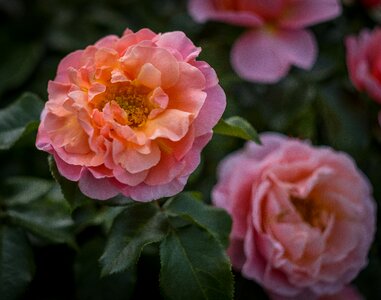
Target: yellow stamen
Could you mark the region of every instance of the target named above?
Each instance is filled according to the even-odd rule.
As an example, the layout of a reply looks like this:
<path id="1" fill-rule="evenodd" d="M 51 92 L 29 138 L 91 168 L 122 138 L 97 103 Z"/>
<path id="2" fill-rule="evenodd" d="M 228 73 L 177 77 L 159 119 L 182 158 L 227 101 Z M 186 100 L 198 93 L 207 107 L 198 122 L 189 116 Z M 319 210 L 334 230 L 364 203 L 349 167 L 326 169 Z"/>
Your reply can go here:
<path id="1" fill-rule="evenodd" d="M 95 97 L 94 102 L 96 108 L 103 110 L 104 106 L 112 101 L 116 102 L 126 113 L 125 125 L 128 125 L 132 127 L 140 127 L 144 125 L 151 110 L 152 109 L 149 104 L 148 97 L 149 92 L 146 88 L 137 86 L 133 84 L 124 82 L 122 83 L 117 83 L 108 85 L 105 92 Z"/>

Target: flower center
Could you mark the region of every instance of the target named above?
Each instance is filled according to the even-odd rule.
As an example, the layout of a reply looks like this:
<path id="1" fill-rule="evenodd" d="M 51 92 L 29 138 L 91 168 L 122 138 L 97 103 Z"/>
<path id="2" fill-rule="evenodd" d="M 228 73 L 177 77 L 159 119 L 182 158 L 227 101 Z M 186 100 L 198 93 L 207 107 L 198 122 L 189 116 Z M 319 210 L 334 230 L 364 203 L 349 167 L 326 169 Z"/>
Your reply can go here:
<path id="1" fill-rule="evenodd" d="M 303 220 L 303 221 L 308 223 L 309 224 L 313 227 L 317 227 L 324 230 L 325 226 L 326 228 L 326 223 L 323 217 L 323 212 L 321 207 L 314 201 L 310 199 L 302 199 L 295 197 L 291 197 L 290 201 L 293 205 Z"/>
<path id="2" fill-rule="evenodd" d="M 107 88 L 105 92 L 99 95 L 99 99 L 95 99 L 95 105 L 99 110 L 103 110 L 104 106 L 108 103 L 113 101 L 117 103 L 126 113 L 125 119 L 123 123 L 132 127 L 140 127 L 144 125 L 146 121 L 151 110 L 148 99 L 149 90 L 146 88 L 137 86 L 133 84 L 124 82 L 122 83 L 118 83 L 110 84 Z"/>

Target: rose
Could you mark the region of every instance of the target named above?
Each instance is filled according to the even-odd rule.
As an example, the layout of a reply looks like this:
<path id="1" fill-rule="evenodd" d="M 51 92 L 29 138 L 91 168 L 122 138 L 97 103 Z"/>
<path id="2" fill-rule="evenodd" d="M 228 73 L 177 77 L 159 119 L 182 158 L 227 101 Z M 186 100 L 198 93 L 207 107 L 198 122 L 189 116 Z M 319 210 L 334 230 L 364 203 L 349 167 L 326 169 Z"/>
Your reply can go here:
<path id="1" fill-rule="evenodd" d="M 337 292 L 353 279 L 367 263 L 367 254 L 375 233 L 375 204 L 371 197 L 371 188 L 366 178 L 356 167 L 352 159 L 344 153 L 334 151 L 327 147 L 313 147 L 308 143 L 276 134 L 261 134 L 262 145 L 248 143 L 245 148 L 228 156 L 219 166 L 219 180 L 213 191 L 212 199 L 214 204 L 227 210 L 233 219 L 233 224 L 228 252 L 235 268 L 241 271 L 246 278 L 255 280 L 270 292 L 283 297 L 296 297 L 307 294 L 323 295 Z"/>
<path id="2" fill-rule="evenodd" d="M 310 69 L 316 60 L 317 52 L 316 42 L 312 33 L 304 28 L 336 17 L 341 13 L 341 7 L 338 0 L 236 0 L 189 0 L 189 10 L 191 15 L 197 22 L 204 22 L 208 20 L 220 21 L 249 28 L 251 28 L 238 39 L 233 47 L 231 55 L 232 66 L 241 77 L 248 80 L 269 83 L 277 82 L 287 74 L 292 64 L 304 69 Z"/>
<path id="3" fill-rule="evenodd" d="M 360 91 L 364 91 L 377 102 L 381 103 L 381 28 L 377 28 L 372 31 L 365 29 L 357 36 L 350 36 L 346 38 L 346 47 L 347 51 L 346 56 L 348 69 L 350 78 L 355 87 Z"/>
<path id="4" fill-rule="evenodd" d="M 52 154 L 62 175 L 72 181 L 79 181 L 79 187 L 83 193 L 90 197 L 98 199 L 107 199 L 120 193 L 139 201 L 148 201 L 166 196 L 171 196 L 182 190 L 189 176 L 199 164 L 200 152 L 212 136 L 212 128 L 220 118 L 225 107 L 225 94 L 219 85 L 215 72 L 206 62 L 195 60 L 202 49 L 195 47 L 182 31 L 157 34 L 145 28 L 135 33 L 127 29 L 121 38 L 109 35 L 83 50 L 75 51 L 63 59 L 59 65 L 56 77 L 48 86 L 49 98 L 42 113 L 36 144 L 38 148 Z"/>

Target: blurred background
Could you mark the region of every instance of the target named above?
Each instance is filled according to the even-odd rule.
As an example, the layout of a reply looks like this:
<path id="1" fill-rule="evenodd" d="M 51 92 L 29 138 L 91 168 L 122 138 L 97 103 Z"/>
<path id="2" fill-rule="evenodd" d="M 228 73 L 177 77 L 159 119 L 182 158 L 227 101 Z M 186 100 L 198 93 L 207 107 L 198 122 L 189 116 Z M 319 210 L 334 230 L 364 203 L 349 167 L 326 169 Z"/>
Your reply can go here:
<path id="1" fill-rule="evenodd" d="M 287 77 L 278 83 L 271 85 L 254 84 L 240 79 L 231 68 L 229 58 L 231 46 L 244 29 L 219 23 L 196 24 L 187 13 L 187 0 L 0 0 L 0 110 L 9 105 L 27 91 L 34 93 L 46 102 L 48 81 L 54 78 L 58 63 L 67 54 L 77 49 L 82 49 L 108 34 L 121 35 L 127 27 L 135 31 L 147 27 L 156 32 L 180 30 L 185 32 L 195 44 L 202 47 L 200 59 L 208 62 L 216 71 L 227 96 L 228 105 L 224 117 L 239 115 L 247 119 L 259 132 L 276 131 L 287 135 L 311 140 L 314 145 L 327 145 L 350 154 L 370 180 L 374 189 L 374 197 L 380 207 L 381 191 L 381 130 L 377 118 L 380 106 L 355 90 L 348 78 L 343 39 L 349 34 L 357 34 L 363 27 L 372 28 L 377 26 L 377 18 L 355 1 L 346 1 L 342 16 L 332 21 L 321 24 L 312 28 L 318 42 L 320 56 L 311 72 L 293 68 Z M 57 225 L 57 220 L 61 221 L 62 237 L 50 237 L 49 232 L 40 236 L 32 230 L 23 230 L 32 225 L 19 222 L 10 224 L 16 235 L 24 241 L 28 250 L 18 254 L 30 264 L 29 272 L 31 283 L 17 287 L 16 299 L 141 299 L 150 295 L 159 300 L 158 276 L 160 265 L 156 247 L 152 246 L 145 250 L 135 272 L 129 271 L 100 279 L 98 261 L 103 249 L 106 235 L 112 221 L 121 208 L 105 206 L 93 201 L 74 211 L 71 219 L 70 210 L 52 179 L 46 154 L 34 148 L 35 130 L 21 139 L 9 150 L 0 150 L 0 227 L 8 221 L 1 217 L 1 210 L 6 208 L 9 195 L 21 196 L 14 186 L 22 186 L 23 193 L 28 193 L 28 185 L 49 191 L 42 201 L 30 203 L 35 209 L 36 226 L 42 223 Z M 216 181 L 216 168 L 219 160 L 244 144 L 241 140 L 220 136 L 215 136 L 204 152 L 201 165 L 191 177 L 186 189 L 201 191 L 206 201 L 210 201 L 210 192 Z M 369 255 L 369 265 L 356 280 L 355 284 L 366 299 L 381 299 L 381 234 L 380 229 Z M 236 299 L 267 299 L 262 289 L 253 282 L 245 280 L 236 273 Z M 52 214 L 50 220 L 44 220 L 45 211 Z"/>

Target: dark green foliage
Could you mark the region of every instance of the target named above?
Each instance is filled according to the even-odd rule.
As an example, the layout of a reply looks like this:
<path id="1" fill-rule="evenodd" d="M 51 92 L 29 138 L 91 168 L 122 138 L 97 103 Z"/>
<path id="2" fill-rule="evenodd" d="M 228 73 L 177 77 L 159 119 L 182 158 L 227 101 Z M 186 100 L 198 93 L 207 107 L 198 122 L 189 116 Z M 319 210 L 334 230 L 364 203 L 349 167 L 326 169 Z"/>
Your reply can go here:
<path id="1" fill-rule="evenodd" d="M 166 239 L 161 243 L 160 250 L 161 262 L 162 266 L 160 274 L 160 282 L 164 296 L 169 299 L 174 300 L 178 299 L 189 300 L 197 299 L 210 300 L 225 300 L 232 299 L 233 293 L 233 283 L 229 260 L 226 254 L 221 246 L 209 232 L 202 228 L 192 225 L 187 225 L 177 228 L 175 227 L 171 229 Z"/>
<path id="2" fill-rule="evenodd" d="M 17 100 L 5 109 L 0 110 L 0 150 L 8 149 L 22 136 L 38 128 L 38 122 L 43 105 L 43 103 L 36 95 L 29 93 L 25 93 Z"/>
<path id="3" fill-rule="evenodd" d="M 232 222 L 224 211 L 205 204 L 210 202 L 210 193 L 216 181 L 216 168 L 221 159 L 244 144 L 242 139 L 258 141 L 257 132 L 275 131 L 291 136 L 309 139 L 316 145 L 327 145 L 349 153 L 372 183 L 376 200 L 381 207 L 381 130 L 377 119 L 381 106 L 357 91 L 350 83 L 346 69 L 344 39 L 347 34 L 356 34 L 364 27 L 373 28 L 377 23 L 356 0 L 352 5 L 343 6 L 343 15 L 335 20 L 312 27 L 319 46 L 319 57 L 311 72 L 293 68 L 287 77 L 273 85 L 253 84 L 240 79 L 232 70 L 229 59 L 232 45 L 245 29 L 215 22 L 196 24 L 187 13 L 187 0 L 0 0 L 0 144 L 0 298 L 5 300 L 22 299 L 76 299 L 80 300 L 121 299 L 144 299 L 149 296 L 155 299 L 231 299 L 233 292 L 233 278 L 225 251 Z M 122 195 L 103 202 L 89 199 L 80 192 L 77 183 L 69 181 L 60 175 L 51 157 L 47 163 L 46 154 L 35 149 L 35 135 L 44 101 L 48 99 L 47 90 L 48 81 L 54 79 L 59 61 L 71 51 L 82 49 L 108 34 L 120 35 L 128 27 L 135 30 L 147 27 L 157 32 L 183 30 L 202 50 L 200 59 L 208 62 L 216 71 L 227 96 L 227 107 L 223 120 L 214 128 L 215 136 L 202 153 L 202 162 L 189 181 L 186 190 L 195 190 L 201 193 L 203 201 L 193 193 L 183 193 L 173 198 L 161 200 L 157 203 L 137 204 Z M 381 230 L 380 225 L 369 256 L 369 266 L 362 271 L 355 283 L 366 299 L 381 299 L 380 281 L 381 275 Z M 264 291 L 252 281 L 246 280 L 236 273 L 234 298 L 239 300 L 268 299 Z"/>
<path id="4" fill-rule="evenodd" d="M 20 229 L 13 227 L 2 225 L 0 225 L 0 294 L 3 299 L 11 300 L 18 299 L 23 293 L 25 289 L 32 280 L 35 266 L 34 265 L 33 254 L 28 240 L 24 232 Z"/>

